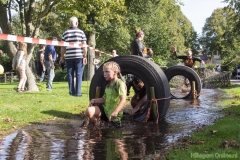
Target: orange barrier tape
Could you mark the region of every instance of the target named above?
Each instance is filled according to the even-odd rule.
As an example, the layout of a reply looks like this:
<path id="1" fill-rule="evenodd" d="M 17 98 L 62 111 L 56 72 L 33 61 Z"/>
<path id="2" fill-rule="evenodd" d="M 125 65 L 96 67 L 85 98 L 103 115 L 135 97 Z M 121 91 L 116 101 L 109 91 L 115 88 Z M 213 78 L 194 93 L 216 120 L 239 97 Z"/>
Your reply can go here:
<path id="1" fill-rule="evenodd" d="M 29 43 L 36 44 L 55 45 L 53 46 L 66 46 L 81 47 L 85 47 L 90 48 L 90 49 L 95 51 L 96 52 L 103 53 L 107 55 L 112 56 L 111 54 L 108 54 L 100 50 L 96 49 L 92 47 L 90 47 L 90 45 L 78 43 L 70 42 L 65 42 L 61 41 L 40 39 L 36 38 L 32 38 L 28 37 L 20 36 L 5 34 L 0 34 L 0 40 L 13 41 Z"/>

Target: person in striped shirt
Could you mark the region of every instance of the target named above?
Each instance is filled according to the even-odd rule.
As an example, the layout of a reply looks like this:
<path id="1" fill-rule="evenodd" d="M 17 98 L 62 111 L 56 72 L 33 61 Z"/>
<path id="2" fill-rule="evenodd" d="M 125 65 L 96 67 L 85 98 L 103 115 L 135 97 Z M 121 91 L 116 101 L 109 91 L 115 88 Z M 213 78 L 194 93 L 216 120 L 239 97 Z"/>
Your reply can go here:
<path id="1" fill-rule="evenodd" d="M 69 90 L 69 94 L 72 96 L 76 96 L 81 97 L 82 95 L 81 91 L 82 83 L 82 79 L 84 68 L 87 63 L 87 48 L 85 47 L 80 47 L 70 46 L 64 47 L 66 46 L 62 46 L 61 49 L 61 56 L 60 63 L 64 63 L 64 59 L 66 61 L 67 71 L 68 82 Z M 62 41 L 67 42 L 73 42 L 77 43 L 86 44 L 87 39 L 85 33 L 81 30 L 78 27 L 78 19 L 74 16 L 70 18 L 70 27 L 63 33 L 62 37 Z M 74 79 L 76 76 L 76 84 L 74 83 Z"/>

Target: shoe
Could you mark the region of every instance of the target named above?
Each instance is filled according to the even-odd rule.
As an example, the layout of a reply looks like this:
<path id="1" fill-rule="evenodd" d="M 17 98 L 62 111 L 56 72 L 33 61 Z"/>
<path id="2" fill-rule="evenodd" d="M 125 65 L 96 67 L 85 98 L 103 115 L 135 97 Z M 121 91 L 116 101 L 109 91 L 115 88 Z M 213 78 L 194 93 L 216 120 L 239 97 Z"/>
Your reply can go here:
<path id="1" fill-rule="evenodd" d="M 22 92 L 22 90 L 18 88 L 17 91 L 18 92 Z"/>

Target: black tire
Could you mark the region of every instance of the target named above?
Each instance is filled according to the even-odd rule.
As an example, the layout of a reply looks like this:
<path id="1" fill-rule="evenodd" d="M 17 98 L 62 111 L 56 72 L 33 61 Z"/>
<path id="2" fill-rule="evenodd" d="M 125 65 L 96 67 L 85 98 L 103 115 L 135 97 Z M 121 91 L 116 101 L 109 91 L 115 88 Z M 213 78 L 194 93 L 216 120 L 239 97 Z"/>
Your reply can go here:
<path id="1" fill-rule="evenodd" d="M 150 87 L 154 87 L 155 91 L 155 98 L 157 99 L 166 98 L 170 97 L 170 88 L 168 82 L 168 81 L 164 73 L 158 65 L 157 65 L 153 62 L 145 58 L 139 56 L 131 55 L 126 55 L 122 56 L 119 56 L 112 58 L 109 60 L 105 62 L 105 63 L 109 61 L 113 61 L 117 62 L 120 66 L 122 75 L 131 74 L 138 76 L 144 83 L 147 91 L 147 97 L 148 101 L 150 99 L 149 94 L 150 96 Z M 89 99 L 95 98 L 96 91 L 96 87 L 101 87 L 101 94 L 99 95 L 103 96 L 105 87 L 107 83 L 103 76 L 103 65 L 101 65 L 101 66 L 97 71 L 93 77 L 90 86 Z M 170 98 L 169 99 L 163 100 L 159 100 L 158 103 L 159 120 L 163 118 L 166 114 L 170 103 Z M 150 105 L 149 104 L 148 102 L 144 107 L 143 112 L 138 112 L 133 116 L 134 120 L 139 121 L 143 120 L 145 118 L 146 114 L 146 107 Z M 152 120 L 151 114 L 149 120 Z"/>
<path id="2" fill-rule="evenodd" d="M 199 76 L 192 68 L 184 66 L 174 66 L 169 68 L 164 72 L 169 82 L 173 77 L 178 75 L 186 77 L 189 81 L 191 85 L 194 80 L 195 82 L 195 88 L 198 96 L 196 97 L 198 98 L 200 94 L 202 87 L 202 85 L 201 80 Z M 186 96 L 179 98 L 175 97 L 171 92 L 172 99 L 193 99 L 193 95 L 190 91 Z M 192 86 L 190 85 L 191 86 L 191 90 L 192 90 Z"/>

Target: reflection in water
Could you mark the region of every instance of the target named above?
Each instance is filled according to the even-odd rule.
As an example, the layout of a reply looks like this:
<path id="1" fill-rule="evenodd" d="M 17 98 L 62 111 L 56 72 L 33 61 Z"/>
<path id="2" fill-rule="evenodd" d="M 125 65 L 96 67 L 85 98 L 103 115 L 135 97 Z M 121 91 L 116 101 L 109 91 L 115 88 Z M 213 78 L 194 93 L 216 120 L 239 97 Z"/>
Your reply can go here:
<path id="1" fill-rule="evenodd" d="M 19 130 L 2 139 L 0 145 L 0 160 L 20 160 L 24 159 L 35 160 L 35 159 L 42 160 L 69 159 L 73 160 L 88 159 L 107 159 L 111 160 L 126 159 L 161 159 L 161 155 L 170 144 L 176 141 L 179 137 L 187 135 L 196 129 L 200 128 L 205 125 L 210 125 L 218 118 L 222 116 L 218 102 L 222 96 L 222 92 L 215 90 L 203 90 L 203 94 L 196 101 L 176 99 L 172 100 L 171 101 L 170 107 L 165 119 L 156 124 L 152 122 L 142 123 L 133 122 L 127 119 L 123 120 L 123 128 L 119 129 L 106 128 L 98 129 L 86 129 L 80 128 L 79 120 L 73 119 L 68 119 L 63 122 L 56 122 L 56 124 L 40 123 L 29 126 L 21 130 Z"/>

